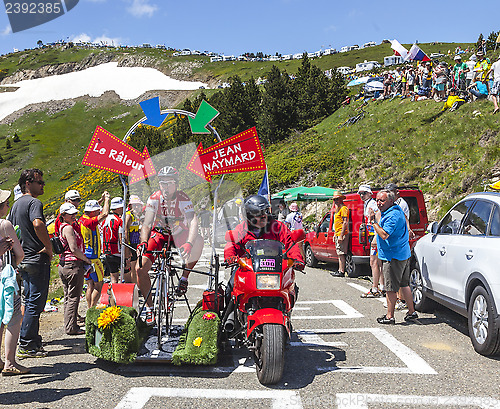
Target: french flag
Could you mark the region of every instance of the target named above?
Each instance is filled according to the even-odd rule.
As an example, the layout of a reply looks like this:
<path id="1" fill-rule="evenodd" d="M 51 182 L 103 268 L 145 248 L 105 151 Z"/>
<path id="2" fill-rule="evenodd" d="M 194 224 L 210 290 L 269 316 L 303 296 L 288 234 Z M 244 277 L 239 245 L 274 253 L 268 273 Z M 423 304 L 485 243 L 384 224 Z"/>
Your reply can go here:
<path id="1" fill-rule="evenodd" d="M 415 44 L 413 44 L 404 60 L 406 61 L 411 60 L 427 61 L 431 61 L 429 57 Z"/>

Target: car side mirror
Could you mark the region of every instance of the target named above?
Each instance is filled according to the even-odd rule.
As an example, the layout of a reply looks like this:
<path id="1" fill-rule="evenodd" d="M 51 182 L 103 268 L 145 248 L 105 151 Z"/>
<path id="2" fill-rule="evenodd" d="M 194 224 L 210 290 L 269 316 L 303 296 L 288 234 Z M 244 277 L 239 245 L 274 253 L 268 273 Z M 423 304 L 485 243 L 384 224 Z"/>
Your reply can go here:
<path id="1" fill-rule="evenodd" d="M 427 230 L 428 233 L 436 234 L 438 231 L 438 222 L 433 222 L 428 225 Z"/>

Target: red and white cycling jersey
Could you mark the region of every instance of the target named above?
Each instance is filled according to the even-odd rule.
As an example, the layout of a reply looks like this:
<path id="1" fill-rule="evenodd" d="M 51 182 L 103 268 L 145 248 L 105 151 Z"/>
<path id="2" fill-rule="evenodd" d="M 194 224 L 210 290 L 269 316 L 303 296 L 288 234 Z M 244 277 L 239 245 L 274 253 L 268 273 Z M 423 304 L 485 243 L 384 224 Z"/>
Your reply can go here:
<path id="1" fill-rule="evenodd" d="M 155 212 L 155 223 L 152 227 L 169 228 L 173 235 L 177 235 L 188 229 L 188 220 L 191 220 L 194 215 L 194 207 L 189 197 L 183 191 L 176 191 L 172 200 L 166 200 L 162 195 L 161 191 L 157 191 L 148 198 L 145 212 Z"/>

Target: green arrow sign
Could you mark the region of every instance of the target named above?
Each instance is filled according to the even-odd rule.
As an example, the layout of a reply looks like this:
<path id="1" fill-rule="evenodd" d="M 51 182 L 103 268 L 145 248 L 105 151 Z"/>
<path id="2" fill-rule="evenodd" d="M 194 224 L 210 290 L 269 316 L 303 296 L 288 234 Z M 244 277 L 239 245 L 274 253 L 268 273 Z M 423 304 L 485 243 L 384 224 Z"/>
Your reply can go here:
<path id="1" fill-rule="evenodd" d="M 192 133 L 195 134 L 206 134 L 211 133 L 206 127 L 213 119 L 219 115 L 219 113 L 216 109 L 211 106 L 203 99 L 202 102 L 196 114 L 195 118 L 188 117 Z"/>

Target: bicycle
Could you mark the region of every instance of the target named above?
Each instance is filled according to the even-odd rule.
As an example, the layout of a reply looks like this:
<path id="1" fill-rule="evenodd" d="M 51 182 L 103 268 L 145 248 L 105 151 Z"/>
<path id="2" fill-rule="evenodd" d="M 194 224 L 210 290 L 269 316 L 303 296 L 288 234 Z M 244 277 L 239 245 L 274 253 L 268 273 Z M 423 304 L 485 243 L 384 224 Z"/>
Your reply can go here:
<path id="1" fill-rule="evenodd" d="M 153 264 L 152 269 L 154 277 L 149 291 L 145 298 L 137 319 L 141 316 L 146 306 L 146 301 L 151 295 L 153 306 L 153 312 L 156 326 L 157 346 L 161 351 L 163 336 L 169 337 L 172 333 L 175 304 L 180 297 L 176 294 L 178 280 L 180 279 L 177 269 L 185 270 L 212 277 L 217 277 L 218 271 L 214 273 L 206 272 L 187 268 L 183 262 L 182 266 L 173 264 L 174 256 L 179 254 L 176 250 L 172 250 L 171 235 L 161 250 L 155 251 L 148 251 L 149 254 L 158 255 L 156 262 Z M 184 294 L 181 296 L 186 303 L 189 313 L 192 313 L 187 296 Z M 142 256 L 138 256 L 139 267 L 142 267 Z M 133 248 L 124 243 L 125 246 L 133 250 Z"/>

